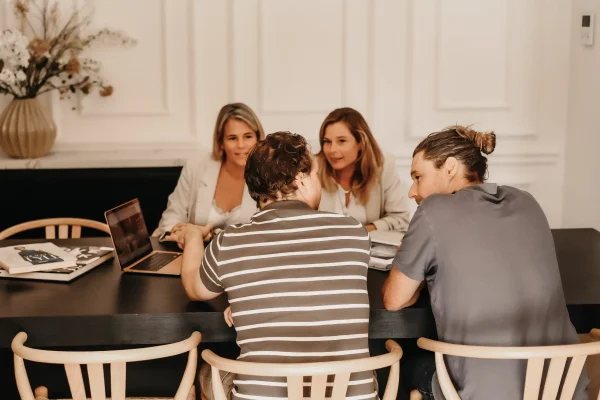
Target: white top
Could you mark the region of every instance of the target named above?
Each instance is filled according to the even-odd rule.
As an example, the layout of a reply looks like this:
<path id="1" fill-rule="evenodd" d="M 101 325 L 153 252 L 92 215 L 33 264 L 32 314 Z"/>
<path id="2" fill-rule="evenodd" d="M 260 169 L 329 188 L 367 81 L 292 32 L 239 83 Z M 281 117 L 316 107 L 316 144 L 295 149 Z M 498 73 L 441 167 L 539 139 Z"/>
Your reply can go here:
<path id="1" fill-rule="evenodd" d="M 240 205 L 237 206 L 229 212 L 225 212 L 220 209 L 216 204 L 215 200 L 213 199 L 210 211 L 208 217 L 207 224 L 213 224 L 215 228 L 223 229 L 228 226 L 230 221 L 234 221 L 238 219 L 241 209 Z M 201 225 L 196 219 L 195 224 Z"/>
<path id="2" fill-rule="evenodd" d="M 364 225 L 368 224 L 367 223 L 367 218 L 366 207 L 359 202 L 352 193 L 350 193 L 348 206 L 346 206 L 345 201 L 347 192 L 338 184 L 337 196 L 338 200 L 336 203 L 336 208 L 335 213 L 341 214 L 355 218 L 359 222 Z"/>
<path id="3" fill-rule="evenodd" d="M 155 235 L 159 235 L 169 230 L 178 222 L 194 223 L 203 226 L 207 224 L 213 201 L 221 167 L 221 162 L 212 159 L 210 154 L 206 153 L 192 158 L 186 161 L 174 191 L 169 196 L 166 210 L 163 213 L 159 224 L 159 228 L 155 231 Z M 236 219 L 233 213 L 228 224 L 249 222 L 251 218 L 257 211 L 256 202 L 251 197 L 245 184 L 239 214 Z"/>

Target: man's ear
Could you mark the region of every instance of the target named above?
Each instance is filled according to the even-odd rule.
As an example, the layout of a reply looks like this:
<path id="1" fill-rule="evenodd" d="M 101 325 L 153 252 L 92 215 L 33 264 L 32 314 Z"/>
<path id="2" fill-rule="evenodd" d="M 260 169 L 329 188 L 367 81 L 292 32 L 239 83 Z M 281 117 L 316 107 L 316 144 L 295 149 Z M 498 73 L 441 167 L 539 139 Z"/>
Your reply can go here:
<path id="1" fill-rule="evenodd" d="M 445 162 L 443 166 L 443 173 L 450 179 L 454 178 L 458 172 L 459 168 L 459 164 L 458 160 L 454 157 L 448 157 Z"/>

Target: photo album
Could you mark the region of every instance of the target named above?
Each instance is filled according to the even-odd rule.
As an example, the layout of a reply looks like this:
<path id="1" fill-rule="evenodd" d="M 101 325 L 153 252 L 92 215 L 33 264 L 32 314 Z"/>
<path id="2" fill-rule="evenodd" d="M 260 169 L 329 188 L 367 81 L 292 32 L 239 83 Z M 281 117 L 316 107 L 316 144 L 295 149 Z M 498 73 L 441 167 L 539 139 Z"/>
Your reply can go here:
<path id="1" fill-rule="evenodd" d="M 109 247 L 85 246 L 64 246 L 60 247 L 52 243 L 18 245 L 0 248 L 0 266 L 4 269 L 0 269 L 0 278 L 30 279 L 68 282 L 102 264 L 113 257 L 113 248 Z"/>

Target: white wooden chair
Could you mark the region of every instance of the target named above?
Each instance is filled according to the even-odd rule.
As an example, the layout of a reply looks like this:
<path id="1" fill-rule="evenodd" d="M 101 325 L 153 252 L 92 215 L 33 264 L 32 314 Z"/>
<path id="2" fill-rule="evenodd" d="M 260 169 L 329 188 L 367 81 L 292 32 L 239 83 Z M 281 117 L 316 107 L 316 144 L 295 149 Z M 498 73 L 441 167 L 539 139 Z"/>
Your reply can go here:
<path id="1" fill-rule="evenodd" d="M 561 392 L 560 400 L 568 400 L 572 398 L 587 357 L 591 355 L 600 354 L 600 342 L 596 342 L 567 345 L 528 347 L 496 347 L 461 345 L 440 342 L 424 338 L 420 338 L 417 343 L 420 348 L 434 352 L 438 379 L 443 393 L 447 400 L 461 400 L 451 380 L 443 358 L 444 355 L 473 358 L 498 359 L 520 359 L 527 360 L 527 365 L 523 400 L 538 400 L 540 391 L 545 359 L 551 359 L 543 389 L 543 400 L 556 399 L 562 378 L 565 373 L 566 360 L 572 357 L 570 365 L 566 374 L 563 388 Z"/>
<path id="2" fill-rule="evenodd" d="M 18 233 L 39 228 L 45 228 L 46 239 L 56 239 L 56 229 L 58 226 L 58 239 L 81 238 L 81 227 L 96 229 L 110 235 L 109 228 L 107 224 L 93 220 L 77 218 L 49 218 L 25 222 L 8 228 L 0 232 L 0 240 L 6 239 Z M 69 236 L 69 227 L 71 227 L 71 236 Z"/>
<path id="3" fill-rule="evenodd" d="M 600 398 L 600 355 L 588 357 L 586 361 L 586 366 L 587 370 L 590 380 L 590 384 L 588 390 L 590 398 Z M 592 329 L 588 337 L 584 339 L 585 342 L 594 341 L 600 341 L 600 329 Z M 585 337 L 585 335 L 580 335 L 580 337 Z"/>
<path id="4" fill-rule="evenodd" d="M 210 350 L 202 351 L 202 357 L 211 367 L 213 394 L 214 400 L 226 400 L 226 395 L 220 377 L 220 370 L 240 374 L 269 377 L 287 377 L 288 399 L 303 400 L 303 377 L 312 376 L 311 400 L 324 399 L 327 385 L 327 377 L 335 374 L 332 395 L 326 399 L 336 400 L 345 399 L 351 373 L 374 370 L 391 366 L 389 377 L 384 395 L 382 400 L 389 400 L 396 399 L 398 390 L 400 366 L 399 361 L 402 356 L 402 349 L 396 342 L 389 340 L 385 343 L 389 353 L 382 355 L 368 358 L 343 361 L 337 361 L 313 363 L 262 363 L 248 362 L 226 359 L 218 356 Z"/>
<path id="5" fill-rule="evenodd" d="M 193 398 L 194 394 L 193 390 L 198 358 L 197 348 L 201 338 L 200 333 L 194 332 L 188 339 L 175 343 L 145 348 L 109 351 L 89 351 L 79 352 L 38 350 L 23 345 L 27 339 L 27 333 L 21 332 L 13 339 L 11 346 L 14 354 L 14 367 L 17 386 L 21 400 L 39 400 L 47 398 L 47 391 L 44 387 L 37 388 L 35 398 L 25 368 L 24 360 L 53 364 L 64 364 L 71 394 L 73 400 L 87 400 L 82 373 L 81 364 L 86 364 L 91 394 L 91 400 L 106 400 L 103 364 L 110 364 L 111 400 L 125 400 L 126 362 L 137 362 L 169 357 L 185 353 L 189 353 L 186 367 L 181 382 L 173 400 L 184 400 Z"/>

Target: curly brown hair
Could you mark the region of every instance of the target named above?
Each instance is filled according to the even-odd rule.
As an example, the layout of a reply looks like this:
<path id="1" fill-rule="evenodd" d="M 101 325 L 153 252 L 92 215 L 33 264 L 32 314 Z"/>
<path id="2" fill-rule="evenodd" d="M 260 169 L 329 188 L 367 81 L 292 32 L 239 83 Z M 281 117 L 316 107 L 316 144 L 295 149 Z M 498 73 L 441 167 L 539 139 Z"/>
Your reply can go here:
<path id="1" fill-rule="evenodd" d="M 249 153 L 245 168 L 245 179 L 250 195 L 259 205 L 270 200 L 280 200 L 299 190 L 294 181 L 299 173 L 309 174 L 313 166 L 311 153 L 305 138 L 300 135 L 288 132 L 280 131 L 268 135 L 265 139 L 258 142 Z"/>
<path id="2" fill-rule="evenodd" d="M 490 154 L 494 151 L 496 144 L 496 135 L 492 132 L 478 132 L 468 127 L 457 125 L 430 134 L 416 147 L 413 153 L 413 157 L 423 150 L 425 159 L 434 161 L 435 167 L 439 169 L 449 157 L 453 157 L 465 165 L 467 172 L 465 178 L 470 182 L 483 181 L 487 179 L 486 174 L 488 169 L 487 158 L 482 154 Z"/>

